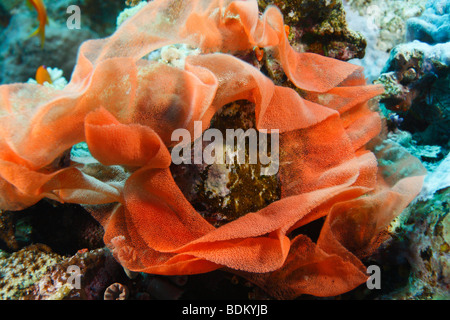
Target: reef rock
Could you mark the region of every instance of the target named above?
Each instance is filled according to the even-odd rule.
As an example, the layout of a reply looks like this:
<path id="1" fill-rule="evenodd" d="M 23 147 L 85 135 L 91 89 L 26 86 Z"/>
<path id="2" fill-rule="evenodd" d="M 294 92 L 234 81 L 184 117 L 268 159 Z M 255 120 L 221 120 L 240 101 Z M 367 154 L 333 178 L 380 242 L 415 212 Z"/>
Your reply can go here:
<path id="1" fill-rule="evenodd" d="M 421 17 L 412 18 L 407 21 L 408 33 L 407 39 L 413 42 L 398 45 L 393 49 L 381 75 L 376 82 L 383 84 L 386 90 L 381 99 L 382 106 L 399 114 L 404 119 L 401 129 L 410 131 L 419 144 L 440 145 L 446 149 L 443 155 L 448 152 L 450 116 L 450 68 L 449 15 L 450 1 L 429 0 L 426 5 L 426 9 Z"/>
<path id="2" fill-rule="evenodd" d="M 41 244 L 34 244 L 11 254 L 0 251 L 0 299 L 41 300 L 86 299 L 93 300 L 102 298 L 104 291 L 110 282 L 123 272 L 121 267 L 115 261 L 107 249 L 103 248 L 90 251 L 86 250 L 79 252 L 72 256 L 62 256 L 53 252 L 48 246 Z"/>
<path id="3" fill-rule="evenodd" d="M 409 0 L 405 1 L 387 0 L 347 0 L 346 3 L 352 10 L 356 12 L 365 19 L 365 25 L 371 30 L 377 33 L 375 40 L 376 48 L 381 51 L 388 52 L 396 45 L 404 42 L 406 31 L 406 27 L 405 22 L 410 18 L 418 16 L 423 12 L 425 8 L 423 4 L 423 0 Z"/>
<path id="4" fill-rule="evenodd" d="M 418 40 L 431 44 L 449 42 L 450 40 L 450 1 L 446 0 L 431 0 L 427 2 L 425 12 L 419 17 L 415 17 L 408 20 L 406 25 L 407 31 L 406 33 L 407 41 Z"/>
<path id="5" fill-rule="evenodd" d="M 370 290 L 364 285 L 340 298 L 345 299 L 407 300 L 448 300 L 450 296 L 450 216 L 448 212 L 450 189 L 440 191 L 431 199 L 418 201 L 409 207 L 391 223 L 389 230 L 391 238 L 384 243 L 376 253 L 365 260 L 368 265 L 377 265 L 381 271 L 380 290 Z"/>
<path id="6" fill-rule="evenodd" d="M 408 277 L 407 285 L 384 297 L 386 299 L 450 299 L 450 217 L 448 209 L 449 203 L 450 189 L 447 188 L 427 201 L 419 201 L 405 210 L 392 225 L 398 240 L 406 245 L 407 250 L 403 253 L 407 259 L 411 267 Z"/>
<path id="7" fill-rule="evenodd" d="M 39 244 L 37 245 L 32 245 L 19 251 L 9 254 L 0 250 L 0 297 L 2 300 L 9 299 L 19 299 L 26 295 L 30 292 L 30 289 L 45 273 L 48 267 L 59 263 L 64 259 L 57 254 L 53 253 L 49 247 L 44 245 Z"/>
<path id="8" fill-rule="evenodd" d="M 14 110 L 2 117 L 2 163 L 12 164 L 2 170 L 8 178 L 2 185 L 2 205 L 8 210 L 20 210 L 47 196 L 58 201 L 83 204 L 105 229 L 104 242 L 123 266 L 131 271 L 152 274 L 201 274 L 224 268 L 238 272 L 273 297 L 287 299 L 306 294 L 327 297 L 349 291 L 367 280 L 366 268 L 359 259 L 376 250 L 390 221 L 420 192 L 424 173 L 419 161 L 405 152 L 398 154 L 398 148 L 387 146 L 372 153 L 367 143 L 380 134 L 381 120 L 368 101 L 382 92 L 381 86 L 366 86 L 362 70 L 354 65 L 312 53 L 296 52 L 288 43 L 284 19 L 278 10 L 268 7 L 264 19 L 259 20 L 256 0 L 231 3 L 220 16 L 223 1 L 201 1 L 192 6 L 178 7 L 179 1 L 160 0 L 151 2 L 118 29 L 112 38 L 90 41 L 82 45 L 78 56 L 79 62 L 69 85 L 62 90 L 27 84 L 1 86 L 5 109 L 14 102 Z M 281 197 L 263 208 L 250 208 L 248 213 L 217 228 L 200 215 L 176 184 L 170 169 L 170 131 L 180 126 L 191 129 L 196 120 L 209 122 L 221 107 L 246 98 L 255 106 L 256 128 L 279 128 L 281 133 L 280 168 Z M 268 48 L 277 55 L 286 76 L 303 94 L 303 98 L 290 88 L 275 85 L 262 72 L 231 54 L 256 51 L 255 47 L 264 51 Z M 121 165 L 126 180 L 117 182 L 117 175 L 99 170 L 87 172 L 83 162 L 53 169 L 54 162 L 61 163 L 61 154 L 81 141 L 86 141 L 89 150 L 103 165 Z M 200 48 L 204 54 L 190 57 L 184 69 L 143 60 L 143 56 L 166 45 L 181 42 Z M 205 185 L 210 191 L 225 192 L 211 179 Z M 318 231 L 312 235 L 309 228 L 318 219 Z M 39 290 L 39 297 L 61 291 Z M 247 192 L 260 191 L 251 185 L 243 185 Z M 165 14 L 169 17 L 162 22 L 151 18 Z M 87 154 L 81 147 L 71 154 Z M 221 172 L 213 172 L 212 178 L 222 177 Z M 262 188 L 276 195 L 276 188 Z M 52 108 L 56 97 L 63 102 Z M 34 98 L 32 102 L 22 98 L 28 94 Z M 10 142 L 10 135 L 18 141 Z"/>
<path id="9" fill-rule="evenodd" d="M 382 106 L 399 114 L 404 120 L 401 126 L 402 130 L 407 130 L 414 134 L 414 138 L 419 144 L 438 145 L 448 148 L 450 119 L 450 110 L 449 106 L 450 96 L 450 42 L 439 44 L 431 45 L 415 40 L 415 41 L 395 47 L 381 75 L 375 82 L 383 84 L 386 91 L 381 97 Z"/>
<path id="10" fill-rule="evenodd" d="M 433 172 L 427 175 L 424 182 L 424 185 L 421 192 L 416 199 L 423 201 L 431 199 L 436 192 L 443 189 L 450 187 L 450 155 L 447 155 L 446 157 Z"/>
<path id="11" fill-rule="evenodd" d="M 399 44 L 404 42 L 406 30 L 405 23 L 408 18 L 418 16 L 425 9 L 421 0 L 397 1 L 387 0 L 348 0 L 344 2 L 344 8 L 346 12 L 347 20 L 349 27 L 363 34 L 367 41 L 366 53 L 363 59 L 352 59 L 351 62 L 365 67 L 365 74 L 369 81 L 373 81 L 379 77 L 380 73 L 389 57 L 389 53 L 395 45 Z"/>
<path id="12" fill-rule="evenodd" d="M 350 59 L 363 57 L 366 44 L 364 37 L 359 33 L 348 28 L 342 2 L 341 0 L 295 0 L 291 1 L 269 0 L 258 0 L 260 11 L 264 11 L 267 5 L 274 4 L 281 10 L 284 16 L 286 25 L 289 26 L 289 39 L 294 48 L 299 51 L 306 52 L 311 52 L 346 61 Z"/>
<path id="13" fill-rule="evenodd" d="M 380 77 L 377 82 L 382 84 L 386 87 L 386 92 L 382 98 L 381 102 L 385 104 L 386 108 L 395 111 L 407 111 L 415 98 L 423 96 L 422 93 L 429 88 L 440 78 L 444 78 L 448 73 L 450 62 L 450 43 L 431 45 L 426 44 L 416 40 L 410 43 L 398 45 L 393 49 Z"/>
<path id="14" fill-rule="evenodd" d="M 438 165 L 439 160 L 441 159 L 442 155 L 443 148 L 437 145 L 424 145 L 418 144 L 416 140 L 414 140 L 411 132 L 399 130 L 398 128 L 394 130 L 387 133 L 387 141 L 391 141 L 396 143 L 400 145 L 406 149 L 410 153 L 421 160 L 422 164 L 425 166 L 428 171 L 434 171 Z"/>

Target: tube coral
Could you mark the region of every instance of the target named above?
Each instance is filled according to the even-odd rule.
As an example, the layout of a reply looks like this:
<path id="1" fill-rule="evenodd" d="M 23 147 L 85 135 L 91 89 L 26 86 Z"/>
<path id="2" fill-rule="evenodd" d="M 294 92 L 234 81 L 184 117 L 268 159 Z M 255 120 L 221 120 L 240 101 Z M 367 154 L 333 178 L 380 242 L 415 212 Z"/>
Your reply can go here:
<path id="1" fill-rule="evenodd" d="M 113 284 L 112 284 L 105 290 L 104 295 L 104 300 L 125 300 L 128 298 L 129 294 L 128 288 L 126 286 L 119 283 L 115 283 Z"/>
<path id="2" fill-rule="evenodd" d="M 319 55 L 294 51 L 287 40 L 282 15 L 276 7 L 269 6 L 260 18 L 256 1 L 165 1 L 151 1 L 133 17 L 125 21 L 110 38 L 86 41 L 80 48 L 77 64 L 69 84 L 62 91 L 31 84 L 0 85 L 0 208 L 19 211 L 45 197 L 60 201 L 82 203 L 105 228 L 104 240 L 120 263 L 131 271 L 168 275 L 197 274 L 223 268 L 241 273 L 278 298 L 290 298 L 303 294 L 330 296 L 351 290 L 368 279 L 360 257 L 377 247 L 386 225 L 420 192 L 424 173 L 418 160 L 409 155 L 396 160 L 393 147 L 378 148 L 372 153 L 366 145 L 380 133 L 381 123 L 378 113 L 369 108 L 368 101 L 382 92 L 381 86 L 367 86 L 360 67 Z M 175 182 L 170 171 L 171 131 L 182 127 L 194 134 L 194 121 L 202 121 L 205 130 L 214 114 L 224 106 L 238 100 L 247 100 L 255 105 L 256 126 L 257 130 L 278 128 L 280 133 L 280 168 L 281 198 L 256 212 L 250 212 L 218 228 L 213 227 L 189 203 Z M 303 98 L 293 89 L 276 85 L 253 66 L 232 55 L 256 47 L 273 49 L 290 81 L 304 93 Z M 164 46 L 182 43 L 198 48 L 202 53 L 186 57 L 183 69 L 144 58 L 147 54 Z M 84 140 L 98 164 L 90 164 L 73 161 L 67 166 L 53 166 L 65 151 Z M 326 217 L 317 240 L 292 232 L 322 217 Z M 396 163 L 406 164 L 409 171 L 397 170 Z"/>

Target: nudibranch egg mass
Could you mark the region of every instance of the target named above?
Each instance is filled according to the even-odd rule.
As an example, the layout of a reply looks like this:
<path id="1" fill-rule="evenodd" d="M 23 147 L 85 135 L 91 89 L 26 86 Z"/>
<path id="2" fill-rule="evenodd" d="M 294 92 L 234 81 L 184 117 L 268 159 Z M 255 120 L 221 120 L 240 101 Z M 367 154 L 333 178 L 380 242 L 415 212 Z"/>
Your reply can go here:
<path id="1" fill-rule="evenodd" d="M 367 85 L 361 67 L 316 54 L 296 51 L 289 45 L 281 11 L 270 5 L 260 17 L 257 1 L 155 0 L 142 7 L 135 15 L 124 21 L 113 35 L 104 39 L 86 41 L 79 49 L 77 63 L 69 83 L 62 89 L 34 84 L 0 85 L 0 209 L 21 210 L 44 198 L 83 205 L 105 229 L 104 241 L 119 262 L 130 271 L 167 275 L 199 274 L 223 268 L 240 274 L 278 298 L 291 298 L 304 294 L 331 296 L 346 292 L 366 281 L 367 273 L 360 259 L 377 247 L 389 222 L 408 205 L 421 189 L 424 171 L 417 159 L 404 152 L 401 158 L 395 156 L 395 147 L 388 145 L 372 151 L 381 129 L 380 115 L 370 107 L 369 101 L 383 92 L 382 86 Z M 195 141 L 194 123 L 200 121 L 203 133 L 210 126 L 228 129 L 219 114 L 234 105 L 241 108 L 236 114 L 242 114 L 246 106 L 251 106 L 251 125 L 258 131 L 275 129 L 279 131 L 279 169 L 276 175 L 266 176 L 258 174 L 262 166 L 241 164 L 230 171 L 205 166 L 201 183 L 180 190 L 180 173 L 175 174 L 170 151 L 177 143 L 171 140 L 173 130 L 187 129 Z M 269 48 L 296 89 L 278 85 L 242 56 L 253 54 L 255 46 L 263 50 Z M 91 157 L 73 157 L 69 163 L 59 167 L 51 166 L 74 146 L 85 141 Z M 323 218 L 317 239 L 309 238 L 300 228 Z M 396 164 L 410 167 L 408 175 L 397 173 Z M 183 53 L 183 45 L 193 50 L 194 54 Z M 378 166 L 378 159 L 383 159 L 383 166 Z"/>

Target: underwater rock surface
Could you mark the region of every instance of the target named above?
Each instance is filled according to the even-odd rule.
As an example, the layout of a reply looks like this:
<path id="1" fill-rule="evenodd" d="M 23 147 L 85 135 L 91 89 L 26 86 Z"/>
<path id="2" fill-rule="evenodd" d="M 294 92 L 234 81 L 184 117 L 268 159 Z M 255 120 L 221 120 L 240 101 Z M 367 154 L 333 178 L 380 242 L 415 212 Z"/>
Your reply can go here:
<path id="1" fill-rule="evenodd" d="M 383 107 L 395 112 L 403 119 L 400 129 L 411 132 L 415 141 L 422 145 L 437 145 L 443 147 L 440 161 L 446 156 L 449 150 L 450 102 L 450 43 L 448 38 L 449 32 L 447 27 L 449 15 L 448 13 L 449 1 L 427 1 L 427 9 L 421 17 L 408 20 L 410 30 L 423 30 L 416 26 L 417 21 L 427 21 L 427 24 L 436 23 L 435 27 L 440 30 L 440 38 L 429 41 L 424 38 L 423 33 L 409 32 L 409 38 L 412 42 L 398 45 L 391 51 L 390 56 L 380 76 L 375 82 L 383 84 L 386 90 L 380 101 Z M 430 20 L 430 15 L 436 18 Z M 419 40 L 427 41 L 431 43 L 423 42 Z"/>
<path id="2" fill-rule="evenodd" d="M 409 41 L 417 40 L 431 44 L 450 42 L 450 2 L 447 0 L 431 0 L 426 3 L 426 8 L 421 16 L 409 19 L 406 24 L 407 31 L 406 36 L 406 40 Z"/>
<path id="3" fill-rule="evenodd" d="M 448 188 L 440 192 L 438 192 L 433 199 L 426 201 L 419 201 L 407 208 L 393 225 L 395 237 L 399 243 L 404 243 L 407 248 L 403 253 L 411 267 L 410 273 L 408 277 L 408 285 L 398 289 L 390 294 L 383 297 L 385 299 L 425 299 L 446 300 L 450 299 L 450 220 L 449 209 L 450 189 Z"/>
<path id="4" fill-rule="evenodd" d="M 426 9 L 421 16 L 409 18 L 406 22 L 406 34 L 405 43 L 398 44 L 392 49 L 380 75 L 374 82 L 383 84 L 385 92 L 380 98 L 381 113 L 387 118 L 387 141 L 395 141 L 420 159 L 428 171 L 422 191 L 415 200 L 391 225 L 390 230 L 393 238 L 384 244 L 384 250 L 370 258 L 372 262 L 383 266 L 391 281 L 398 281 L 397 285 L 384 292 L 380 293 L 379 299 L 450 299 L 448 234 L 449 224 L 448 214 L 449 180 L 450 164 L 449 160 L 450 140 L 450 50 L 449 11 L 450 1 L 430 0 L 426 4 Z"/>
<path id="5" fill-rule="evenodd" d="M 90 251 L 81 251 L 72 256 L 62 256 L 52 252 L 48 245 L 36 244 L 24 248 L 19 251 L 9 254 L 0 251 L 0 272 L 4 277 L 0 282 L 0 300 L 59 300 L 66 299 L 70 300 L 79 299 L 98 300 L 103 298 L 103 292 L 114 279 L 118 279 L 123 270 L 112 257 L 107 249 L 98 249 Z M 81 276 L 78 289 L 75 280 L 71 281 L 72 274 L 69 267 L 77 269 L 77 275 Z"/>
<path id="6" fill-rule="evenodd" d="M 259 0 L 258 3 L 262 12 L 269 5 L 276 5 L 282 12 L 285 18 L 285 22 L 289 29 L 289 40 L 294 48 L 299 51 L 311 52 L 346 61 L 355 58 L 363 58 L 366 45 L 365 39 L 361 34 L 350 29 L 347 25 L 342 0 L 295 0 L 291 1 L 273 0 Z"/>
<path id="7" fill-rule="evenodd" d="M 376 82 L 384 85 L 386 91 L 382 97 L 381 100 L 385 107 L 393 111 L 400 111 L 404 112 L 408 111 L 415 102 L 416 98 L 424 96 L 426 90 L 430 90 L 435 84 L 445 90 L 447 82 L 439 83 L 448 76 L 450 60 L 450 42 L 446 43 L 431 45 L 415 40 L 412 42 L 396 46 L 391 52 L 390 57 Z M 437 99 L 441 98 L 438 95 Z"/>
<path id="8" fill-rule="evenodd" d="M 413 17 L 419 16 L 425 10 L 425 4 L 423 0 L 406 0 L 402 1 L 392 0 L 345 0 L 346 4 L 360 15 L 366 18 L 366 27 L 377 34 L 377 37 L 370 39 L 375 43 L 377 50 L 384 52 L 388 52 L 396 45 L 404 42 L 407 29 L 405 21 Z"/>
<path id="9" fill-rule="evenodd" d="M 355 59 L 350 62 L 364 66 L 366 75 L 371 83 L 378 77 L 385 63 L 389 56 L 389 53 L 395 45 L 405 42 L 406 27 L 404 22 L 409 18 L 418 16 L 425 10 L 424 0 L 410 0 L 406 1 L 388 0 L 344 0 L 344 6 L 347 16 L 348 25 L 353 29 L 362 33 L 367 41 L 366 55 L 360 59 Z"/>

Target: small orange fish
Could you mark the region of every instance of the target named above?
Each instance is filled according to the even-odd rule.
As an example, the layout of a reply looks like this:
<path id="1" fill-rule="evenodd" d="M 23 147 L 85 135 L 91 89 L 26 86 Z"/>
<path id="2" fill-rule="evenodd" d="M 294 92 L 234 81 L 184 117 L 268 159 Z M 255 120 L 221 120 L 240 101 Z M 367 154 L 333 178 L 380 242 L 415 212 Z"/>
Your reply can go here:
<path id="1" fill-rule="evenodd" d="M 258 47 L 256 45 L 254 48 L 255 55 L 258 61 L 261 61 L 264 55 L 264 51 Z"/>
<path id="2" fill-rule="evenodd" d="M 39 35 L 41 40 L 41 47 L 45 46 L 44 45 L 45 39 L 45 25 L 48 24 L 48 20 L 46 8 L 43 2 L 43 0 L 27 0 L 28 4 L 33 6 L 37 12 L 38 16 L 39 26 L 30 36 L 30 37 L 34 36 Z"/>
<path id="3" fill-rule="evenodd" d="M 51 76 L 47 70 L 47 68 L 44 64 L 37 69 L 35 78 L 36 78 L 37 83 L 43 85 L 44 83 L 45 82 L 49 82 L 47 83 L 52 84 Z"/>
<path id="4" fill-rule="evenodd" d="M 287 37 L 289 37 L 290 29 L 291 28 L 287 25 L 284 25 L 285 33 Z"/>

